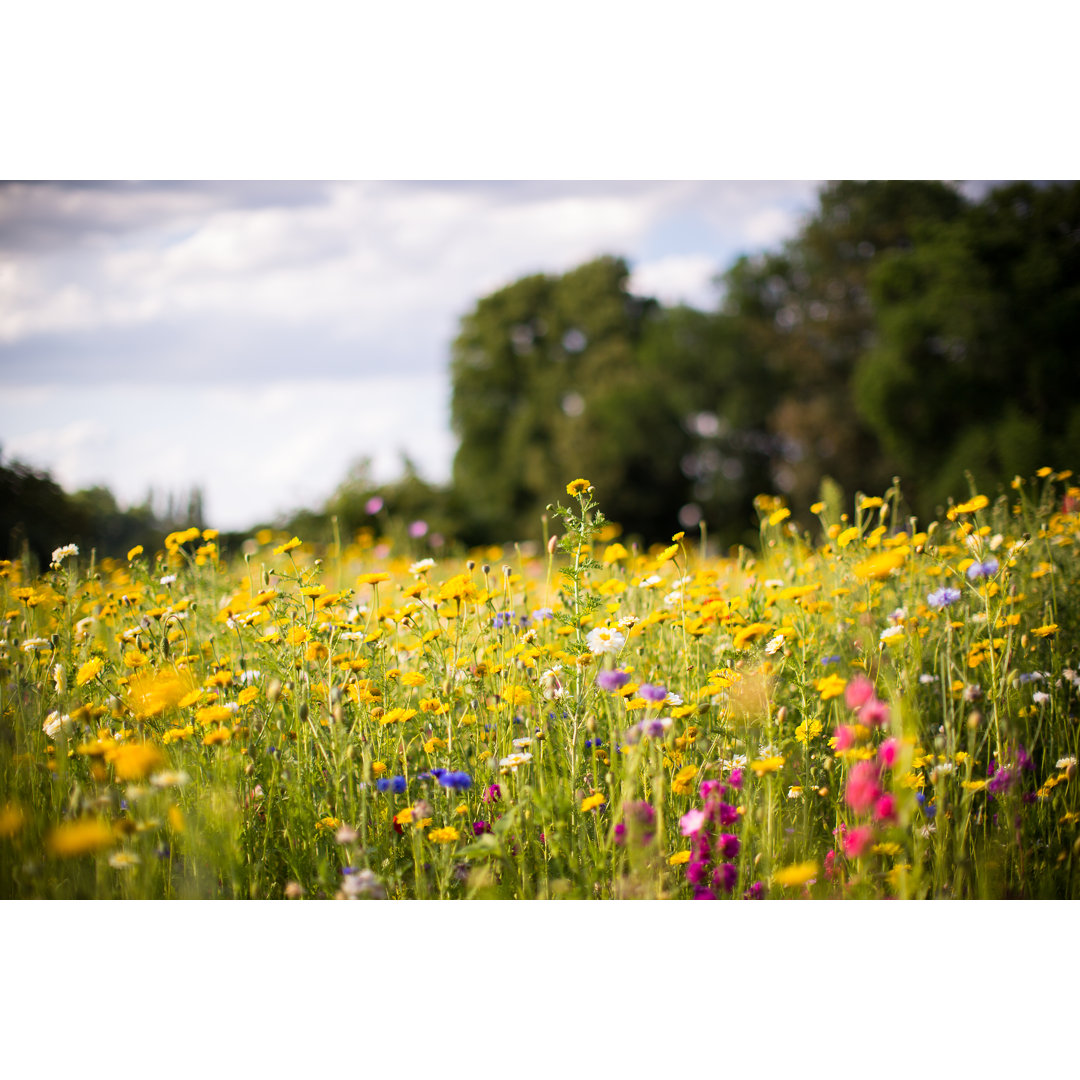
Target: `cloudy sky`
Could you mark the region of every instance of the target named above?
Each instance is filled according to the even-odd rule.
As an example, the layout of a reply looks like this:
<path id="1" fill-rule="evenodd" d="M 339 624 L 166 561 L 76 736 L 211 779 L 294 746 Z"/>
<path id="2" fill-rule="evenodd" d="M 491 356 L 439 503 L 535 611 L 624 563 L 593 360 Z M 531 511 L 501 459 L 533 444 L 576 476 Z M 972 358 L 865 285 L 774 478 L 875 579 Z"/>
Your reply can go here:
<path id="1" fill-rule="evenodd" d="M 817 182 L 272 182 L 35 184 L 0 184 L 0 451 L 49 470 L 68 490 L 105 482 L 124 503 L 202 486 L 208 520 L 220 528 L 240 528 L 325 499 L 355 460 L 368 456 L 379 481 L 394 478 L 406 453 L 427 478 L 446 480 L 455 447 L 449 428 L 448 354 L 460 319 L 482 295 L 529 272 L 562 272 L 598 254 L 621 254 L 631 263 L 635 292 L 710 308 L 718 300 L 710 279 L 739 255 L 773 247 L 792 233 L 816 199 Z"/>

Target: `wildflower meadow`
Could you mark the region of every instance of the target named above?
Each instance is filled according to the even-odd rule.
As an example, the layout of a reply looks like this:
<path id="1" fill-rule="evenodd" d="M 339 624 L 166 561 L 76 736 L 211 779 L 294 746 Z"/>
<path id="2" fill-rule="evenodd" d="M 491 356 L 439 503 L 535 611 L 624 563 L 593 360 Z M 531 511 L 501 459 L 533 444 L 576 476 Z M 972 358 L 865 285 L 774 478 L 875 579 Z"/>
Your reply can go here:
<path id="1" fill-rule="evenodd" d="M 712 555 L 705 526 L 643 551 L 603 516 L 604 494 L 581 477 L 556 494 L 535 542 L 431 557 L 419 528 L 388 537 L 367 530 L 322 546 L 264 530 L 229 552 L 212 529 L 172 532 L 159 552 L 134 548 L 118 561 L 62 544 L 40 576 L 19 560 L 0 565 L 0 895 L 6 898 L 521 899 L 1076 898 L 1080 893 L 1080 799 L 1077 782 L 1080 608 L 1070 594 L 1079 574 L 1080 494 L 1069 472 L 1043 469 L 1035 476 L 954 499 L 935 522 L 909 516 L 899 482 L 884 494 L 813 506 L 814 529 L 798 528 L 782 498 L 759 496 L 760 544 Z"/>

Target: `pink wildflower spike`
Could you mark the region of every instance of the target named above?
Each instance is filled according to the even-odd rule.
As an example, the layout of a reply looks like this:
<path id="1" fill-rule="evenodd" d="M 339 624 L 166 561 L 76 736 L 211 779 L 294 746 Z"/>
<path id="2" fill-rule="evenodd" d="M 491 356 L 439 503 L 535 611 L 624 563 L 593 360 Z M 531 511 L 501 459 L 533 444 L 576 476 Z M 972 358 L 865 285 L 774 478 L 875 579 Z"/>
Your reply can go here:
<path id="1" fill-rule="evenodd" d="M 882 793 L 878 781 L 877 767 L 872 761 L 860 761 L 851 771 L 845 793 L 845 801 L 857 813 L 862 813 L 870 810 Z"/>
<path id="2" fill-rule="evenodd" d="M 870 826 L 860 826 L 849 831 L 845 837 L 843 843 L 845 856 L 849 859 L 860 858 L 870 846 L 874 838 L 874 829 Z"/>
<path id="3" fill-rule="evenodd" d="M 882 743 L 879 749 L 879 761 L 882 766 L 886 768 L 894 768 L 899 758 L 900 744 L 897 738 L 891 738 Z"/>
<path id="4" fill-rule="evenodd" d="M 706 821 L 706 815 L 701 809 L 692 809 L 683 815 L 680 819 L 680 831 L 682 836 L 691 836 L 695 834 L 702 828 Z"/>
<path id="5" fill-rule="evenodd" d="M 874 816 L 876 820 L 885 823 L 891 823 L 895 822 L 897 817 L 895 796 L 890 793 L 882 794 L 876 802 L 874 808 Z"/>
<path id="6" fill-rule="evenodd" d="M 849 709 L 858 709 L 874 697 L 874 688 L 872 683 L 865 675 L 859 675 L 848 684 L 845 691 L 845 700 Z"/>
<path id="7" fill-rule="evenodd" d="M 875 697 L 871 697 L 858 711 L 857 715 L 860 723 L 868 727 L 881 726 L 888 723 L 890 715 L 889 709 L 887 705 Z"/>
<path id="8" fill-rule="evenodd" d="M 855 734 L 853 728 L 846 726 L 840 726 L 835 729 L 834 735 L 836 742 L 836 752 L 843 752 L 855 744 Z"/>

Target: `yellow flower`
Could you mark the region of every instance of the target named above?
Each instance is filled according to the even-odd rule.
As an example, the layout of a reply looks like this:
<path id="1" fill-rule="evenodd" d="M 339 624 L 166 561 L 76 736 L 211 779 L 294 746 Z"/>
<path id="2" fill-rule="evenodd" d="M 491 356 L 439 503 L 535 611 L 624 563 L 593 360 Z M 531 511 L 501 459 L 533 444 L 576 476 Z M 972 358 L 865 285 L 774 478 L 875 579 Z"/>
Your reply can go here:
<path id="1" fill-rule="evenodd" d="M 104 662 L 100 658 L 96 657 L 82 664 L 77 673 L 76 680 L 78 686 L 82 686 L 94 678 L 103 670 Z"/>
<path id="2" fill-rule="evenodd" d="M 113 764 L 117 779 L 122 780 L 141 780 L 164 763 L 164 757 L 155 746 L 145 743 L 132 743 L 112 747 L 105 752 L 105 760 Z"/>
<path id="3" fill-rule="evenodd" d="M 680 546 L 676 543 L 667 547 L 657 558 L 657 563 L 661 564 L 673 558 L 678 552 Z"/>
<path id="4" fill-rule="evenodd" d="M 620 543 L 616 542 L 607 546 L 602 557 L 602 561 L 604 565 L 610 565 L 611 563 L 627 559 L 629 554 L 626 548 Z"/>
<path id="5" fill-rule="evenodd" d="M 1047 637 L 1056 633 L 1059 628 L 1057 623 L 1051 623 L 1036 628 L 1032 631 L 1035 636 L 1042 637 Z"/>
<path id="6" fill-rule="evenodd" d="M 288 541 L 278 546 L 273 549 L 274 554 L 283 554 L 301 546 L 301 542 L 298 537 L 295 536 Z"/>
<path id="7" fill-rule="evenodd" d="M 102 821 L 96 818 L 86 818 L 78 821 L 62 824 L 53 829 L 46 840 L 46 847 L 50 854 L 59 857 L 75 857 L 96 852 L 112 845 L 114 838 L 112 830 Z"/>
<path id="8" fill-rule="evenodd" d="M 0 811 L 0 838 L 7 838 L 16 835 L 22 828 L 26 821 L 26 815 L 18 804 L 8 802 Z"/>
<path id="9" fill-rule="evenodd" d="M 686 794 L 691 790 L 693 781 L 699 771 L 697 766 L 693 765 L 688 765 L 683 768 L 677 773 L 672 782 L 672 793 L 677 795 Z"/>
<path id="10" fill-rule="evenodd" d="M 233 712 L 228 707 L 214 704 L 201 708 L 196 711 L 196 721 L 203 726 L 207 726 L 213 723 L 221 723 L 233 719 Z"/>
<path id="11" fill-rule="evenodd" d="M 130 561 L 139 555 L 143 553 L 144 549 L 142 545 L 137 545 L 130 549 L 127 554 L 127 560 Z"/>
<path id="12" fill-rule="evenodd" d="M 757 760 L 750 763 L 750 767 L 759 778 L 767 774 L 778 771 L 783 765 L 785 760 L 782 756 L 774 756 L 763 759 Z"/>
<path id="13" fill-rule="evenodd" d="M 594 809 L 604 804 L 605 800 L 605 796 L 601 793 L 595 793 L 583 799 L 581 806 L 581 811 L 586 812 Z"/>
<path id="14" fill-rule="evenodd" d="M 357 584 L 360 585 L 372 584 L 373 585 L 390 579 L 390 574 L 383 572 L 370 572 L 359 575 L 357 579 Z"/>
<path id="15" fill-rule="evenodd" d="M 884 504 L 881 497 L 864 497 L 859 501 L 858 508 L 861 511 L 880 507 Z"/>
<path id="16" fill-rule="evenodd" d="M 690 858 L 690 850 L 682 850 L 671 855 L 668 860 L 669 865 L 674 866 L 682 865 L 688 863 Z"/>
<path id="17" fill-rule="evenodd" d="M 768 522 L 768 526 L 773 526 L 778 524 L 790 516 L 790 509 L 786 507 L 781 507 L 769 515 Z"/>
<path id="18" fill-rule="evenodd" d="M 566 491 L 568 495 L 576 496 L 590 489 L 591 485 L 589 481 L 584 479 L 579 478 L 574 480 L 567 485 Z"/>
<path id="19" fill-rule="evenodd" d="M 400 681 L 402 686 L 411 687 L 417 687 L 423 685 L 426 681 L 425 676 L 417 672 L 408 672 L 403 674 Z"/>
<path id="20" fill-rule="evenodd" d="M 325 816 L 316 823 L 316 832 L 335 832 L 341 827 L 342 823 L 341 819 L 333 816 Z"/>
<path id="21" fill-rule="evenodd" d="M 778 870 L 773 876 L 773 883 L 785 887 L 797 887 L 807 883 L 817 876 L 819 868 L 815 861 L 808 861 L 791 865 Z"/>
<path id="22" fill-rule="evenodd" d="M 232 734 L 231 730 L 225 727 L 221 727 L 207 733 L 202 740 L 204 747 L 227 742 L 231 740 Z"/>
<path id="23" fill-rule="evenodd" d="M 744 649 L 747 643 L 772 632 L 773 628 L 770 624 L 755 622 L 742 627 L 733 636 L 733 647 L 738 650 Z"/>
<path id="24" fill-rule="evenodd" d="M 242 707 L 248 704 L 256 699 L 258 695 L 258 687 L 251 686 L 246 688 L 238 695 L 237 702 Z"/>
<path id="25" fill-rule="evenodd" d="M 910 549 L 907 545 L 879 553 L 857 564 L 854 568 L 854 574 L 859 580 L 876 579 L 885 577 L 904 563 Z"/>
<path id="26" fill-rule="evenodd" d="M 460 835 L 457 829 L 453 827 L 443 827 L 431 830 L 428 834 L 428 837 L 432 842 L 442 844 L 447 843 L 451 843 L 458 840 Z"/>
<path id="27" fill-rule="evenodd" d="M 796 738 L 800 743 L 807 744 L 809 740 L 820 735 L 823 729 L 823 725 L 820 720 L 816 719 L 807 723 L 805 719 L 796 729 L 795 734 Z"/>
<path id="28" fill-rule="evenodd" d="M 838 548 L 844 548 L 860 535 L 858 527 L 850 527 L 840 532 L 836 539 Z"/>
<path id="29" fill-rule="evenodd" d="M 846 685 L 846 680 L 834 673 L 827 676 L 815 680 L 814 687 L 819 693 L 823 701 L 838 697 L 843 691 Z"/>
<path id="30" fill-rule="evenodd" d="M 413 709 L 407 709 L 399 707 L 391 710 L 383 715 L 380 720 L 381 726 L 386 726 L 398 722 L 403 722 L 411 718 L 417 714 L 417 710 Z"/>

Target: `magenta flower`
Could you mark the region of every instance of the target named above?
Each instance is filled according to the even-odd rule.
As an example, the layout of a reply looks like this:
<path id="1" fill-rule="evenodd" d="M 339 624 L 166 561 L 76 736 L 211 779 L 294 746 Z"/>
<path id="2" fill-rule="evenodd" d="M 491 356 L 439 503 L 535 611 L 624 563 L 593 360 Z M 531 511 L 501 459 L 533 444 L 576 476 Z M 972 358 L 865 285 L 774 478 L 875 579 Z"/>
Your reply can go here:
<path id="1" fill-rule="evenodd" d="M 705 861 L 695 860 L 688 863 L 686 869 L 686 880 L 690 883 L 696 885 L 700 884 L 704 881 L 709 867 Z"/>
<path id="2" fill-rule="evenodd" d="M 860 826 L 848 831 L 843 840 L 844 854 L 849 860 L 861 857 L 873 842 L 874 832 L 872 826 Z"/>
<path id="3" fill-rule="evenodd" d="M 695 887 L 693 897 L 694 900 L 716 900 L 717 898 L 715 894 L 708 888 L 700 885 Z"/>
<path id="4" fill-rule="evenodd" d="M 701 809 L 692 809 L 683 815 L 680 820 L 680 831 L 682 836 L 691 836 L 698 832 L 704 825 L 706 821 L 706 815 Z"/>
<path id="5" fill-rule="evenodd" d="M 384 507 L 384 502 L 382 498 L 378 496 L 374 496 L 365 502 L 365 512 L 369 515 L 373 516 L 379 512 Z"/>
<path id="6" fill-rule="evenodd" d="M 737 790 L 741 789 L 743 778 L 743 774 L 742 769 L 734 768 L 729 775 L 729 780 L 731 787 Z"/>
<path id="7" fill-rule="evenodd" d="M 408 528 L 409 536 L 414 539 L 419 539 L 425 536 L 428 531 L 428 524 L 422 520 L 416 520 L 411 523 Z"/>
<path id="8" fill-rule="evenodd" d="M 499 784 L 491 784 L 485 790 L 482 797 L 483 801 L 489 803 L 498 801 L 501 796 L 501 790 Z"/>
<path id="9" fill-rule="evenodd" d="M 845 699 L 849 709 L 858 709 L 874 697 L 874 688 L 872 683 L 865 675 L 859 675 L 848 684 L 845 691 Z"/>
<path id="10" fill-rule="evenodd" d="M 896 800 L 894 795 L 890 793 L 885 793 L 878 798 L 874 806 L 874 816 L 877 821 L 885 823 L 892 823 L 896 821 L 897 815 Z"/>
<path id="11" fill-rule="evenodd" d="M 891 738 L 883 742 L 879 750 L 879 761 L 883 768 L 893 768 L 896 764 L 898 760 L 900 747 L 899 741 L 895 738 Z"/>
<path id="12" fill-rule="evenodd" d="M 846 750 L 853 746 L 856 740 L 854 731 L 852 727 L 842 725 L 837 727 L 834 733 L 834 737 L 836 741 L 836 750 L 838 753 Z"/>
<path id="13" fill-rule="evenodd" d="M 699 788 L 699 794 L 703 800 L 708 801 L 722 797 L 726 790 L 726 785 L 717 780 L 705 780 L 700 783 Z"/>
<path id="14" fill-rule="evenodd" d="M 851 771 L 845 793 L 845 801 L 857 813 L 867 812 L 872 808 L 881 794 L 876 766 L 872 761 L 860 761 Z"/>
<path id="15" fill-rule="evenodd" d="M 725 893 L 732 893 L 738 880 L 737 867 L 732 863 L 724 863 L 717 867 L 712 876 L 712 882 L 713 888 Z"/>
<path id="16" fill-rule="evenodd" d="M 873 697 L 860 708 L 857 714 L 860 723 L 870 727 L 880 726 L 888 723 L 890 715 L 888 705 Z"/>
<path id="17" fill-rule="evenodd" d="M 738 836 L 728 833 L 720 834 L 718 847 L 720 852 L 725 859 L 736 859 L 740 850 L 741 844 Z"/>

